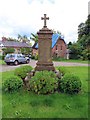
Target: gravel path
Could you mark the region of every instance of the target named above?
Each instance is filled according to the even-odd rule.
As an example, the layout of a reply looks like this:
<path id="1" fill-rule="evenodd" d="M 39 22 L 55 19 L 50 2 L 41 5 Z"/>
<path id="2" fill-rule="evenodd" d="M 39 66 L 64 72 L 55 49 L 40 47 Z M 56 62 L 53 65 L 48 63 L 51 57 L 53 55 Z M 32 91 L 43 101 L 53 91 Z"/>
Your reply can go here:
<path id="1" fill-rule="evenodd" d="M 90 66 L 90 64 L 88 65 L 89 64 L 78 63 L 64 62 L 53 62 L 54 64 L 54 66 Z M 8 71 L 13 70 L 18 67 L 22 65 L 29 65 L 27 64 L 21 64 L 17 66 L 11 65 L 0 65 L 0 72 Z M 28 64 L 30 65 L 34 68 L 36 65 L 37 61 L 33 60 L 30 60 L 32 61 Z"/>

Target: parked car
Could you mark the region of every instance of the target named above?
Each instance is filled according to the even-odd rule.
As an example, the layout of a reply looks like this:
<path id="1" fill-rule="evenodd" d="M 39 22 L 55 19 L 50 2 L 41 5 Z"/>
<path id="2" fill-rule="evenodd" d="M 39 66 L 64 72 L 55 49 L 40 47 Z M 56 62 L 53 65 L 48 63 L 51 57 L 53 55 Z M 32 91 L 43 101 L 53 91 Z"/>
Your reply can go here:
<path id="1" fill-rule="evenodd" d="M 30 58 L 29 57 L 25 57 L 25 55 L 19 54 L 7 54 L 5 57 L 4 62 L 5 60 L 6 64 L 10 65 L 8 64 L 13 63 L 14 65 L 18 65 L 20 63 L 27 63 L 27 65 L 30 61 Z"/>
<path id="2" fill-rule="evenodd" d="M 24 56 L 27 57 L 31 58 L 31 54 L 29 54 L 27 55 Z"/>

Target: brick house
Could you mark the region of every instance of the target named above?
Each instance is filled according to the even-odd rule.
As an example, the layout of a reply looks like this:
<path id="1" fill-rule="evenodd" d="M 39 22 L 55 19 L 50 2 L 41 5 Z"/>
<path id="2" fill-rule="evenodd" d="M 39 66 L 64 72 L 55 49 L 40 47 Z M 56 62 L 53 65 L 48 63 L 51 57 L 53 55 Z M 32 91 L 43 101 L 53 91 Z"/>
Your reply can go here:
<path id="1" fill-rule="evenodd" d="M 15 49 L 15 53 L 20 53 L 21 52 L 20 49 L 23 48 L 31 48 L 30 45 L 26 44 L 28 43 L 14 41 L 8 41 L 5 39 L 1 41 L 0 42 L 0 55 L 4 54 L 3 53 L 3 50 L 1 49 L 6 48 L 14 48 Z"/>
<path id="2" fill-rule="evenodd" d="M 61 38 L 61 35 L 56 33 L 52 35 L 52 57 L 56 57 L 67 58 L 67 46 L 63 38 L 62 36 Z M 38 54 L 38 43 L 35 43 L 32 48 L 32 52 L 34 56 Z"/>

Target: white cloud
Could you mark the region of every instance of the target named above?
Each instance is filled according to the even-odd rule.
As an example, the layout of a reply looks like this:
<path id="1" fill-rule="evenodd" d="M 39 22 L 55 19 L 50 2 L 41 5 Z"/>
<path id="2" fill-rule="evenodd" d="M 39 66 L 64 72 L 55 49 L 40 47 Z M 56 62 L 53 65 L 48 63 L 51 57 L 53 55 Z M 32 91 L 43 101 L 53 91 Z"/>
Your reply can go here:
<path id="1" fill-rule="evenodd" d="M 36 33 L 39 29 L 41 29 L 43 25 L 43 20 L 42 22 L 41 18 L 45 12 L 50 19 L 50 20 L 47 21 L 47 24 L 48 28 L 57 30 L 61 31 L 62 34 L 64 34 L 66 43 L 67 42 L 72 41 L 76 41 L 77 39 L 77 32 L 78 26 L 81 22 L 85 22 L 86 18 L 87 20 L 88 10 L 88 0 L 0 0 L 0 37 L 5 36 L 7 36 L 16 37 L 18 33 L 23 35 L 25 34 L 29 36 L 30 36 L 31 31 L 32 32 Z"/>

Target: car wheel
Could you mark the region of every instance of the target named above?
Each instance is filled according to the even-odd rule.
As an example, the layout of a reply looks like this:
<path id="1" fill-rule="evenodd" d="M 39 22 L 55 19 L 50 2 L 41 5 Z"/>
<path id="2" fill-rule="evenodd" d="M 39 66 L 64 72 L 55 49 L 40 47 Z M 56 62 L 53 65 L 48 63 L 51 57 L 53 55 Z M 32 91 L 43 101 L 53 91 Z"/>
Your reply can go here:
<path id="1" fill-rule="evenodd" d="M 8 65 L 10 65 L 10 63 L 5 63 Z"/>
<path id="2" fill-rule="evenodd" d="M 29 60 L 27 60 L 26 62 L 28 65 L 29 61 Z"/>
<path id="3" fill-rule="evenodd" d="M 19 64 L 17 60 L 14 62 L 14 65 L 18 65 Z"/>

